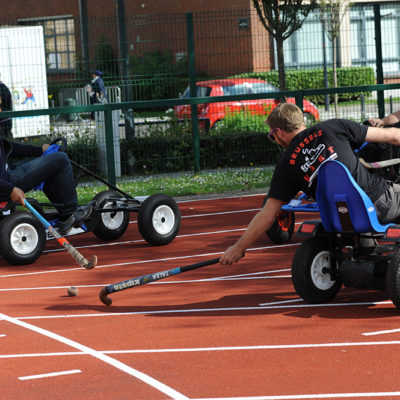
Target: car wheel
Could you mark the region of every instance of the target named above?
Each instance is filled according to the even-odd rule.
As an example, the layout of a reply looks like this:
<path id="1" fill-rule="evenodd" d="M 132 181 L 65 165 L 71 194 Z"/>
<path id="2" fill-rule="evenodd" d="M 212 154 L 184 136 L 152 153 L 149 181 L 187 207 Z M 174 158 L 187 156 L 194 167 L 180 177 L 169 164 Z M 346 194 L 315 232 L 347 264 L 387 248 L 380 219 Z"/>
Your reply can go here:
<path id="1" fill-rule="evenodd" d="M 311 304 L 328 302 L 334 298 L 339 291 L 342 285 L 341 280 L 331 280 L 329 271 L 330 267 L 329 242 L 328 238 L 320 238 L 311 238 L 302 243 L 296 252 L 292 262 L 292 281 L 295 289 L 299 296 L 307 302 Z"/>

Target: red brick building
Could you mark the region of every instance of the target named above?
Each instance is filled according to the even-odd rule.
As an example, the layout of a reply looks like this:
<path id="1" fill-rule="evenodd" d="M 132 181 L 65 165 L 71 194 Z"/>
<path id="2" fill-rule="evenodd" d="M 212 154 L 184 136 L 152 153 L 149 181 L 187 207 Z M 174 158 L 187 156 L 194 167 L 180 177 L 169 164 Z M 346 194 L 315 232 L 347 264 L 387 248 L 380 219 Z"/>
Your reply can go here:
<path id="1" fill-rule="evenodd" d="M 193 12 L 194 45 L 196 56 L 196 68 L 199 72 L 211 75 L 221 75 L 271 69 L 270 44 L 267 34 L 252 7 L 252 0 L 159 0 L 143 1 L 124 0 L 125 12 L 127 48 L 129 54 L 141 55 L 158 50 L 169 50 L 178 59 L 186 55 L 188 51 L 185 13 Z M 93 0 L 58 1 L 50 0 L 12 0 L 12 6 L 8 7 L 5 0 L 0 0 L 2 12 L 0 25 L 42 24 L 44 28 L 46 46 L 47 66 L 50 76 L 71 74 L 76 66 L 76 61 L 85 56 L 84 38 L 87 37 L 86 53 L 90 61 L 90 66 L 95 68 L 96 47 L 99 41 L 105 40 L 113 47 L 116 58 L 120 59 L 118 20 L 118 0 L 104 0 L 100 2 Z M 87 14 L 87 25 L 82 24 Z M 87 36 L 84 35 L 86 27 Z"/>

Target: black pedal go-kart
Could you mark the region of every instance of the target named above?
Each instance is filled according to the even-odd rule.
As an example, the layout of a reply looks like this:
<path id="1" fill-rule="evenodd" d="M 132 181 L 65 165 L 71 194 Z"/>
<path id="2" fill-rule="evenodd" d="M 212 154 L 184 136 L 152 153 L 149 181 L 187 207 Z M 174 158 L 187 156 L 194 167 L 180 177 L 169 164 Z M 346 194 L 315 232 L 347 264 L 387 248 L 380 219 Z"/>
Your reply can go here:
<path id="1" fill-rule="evenodd" d="M 343 285 L 348 288 L 386 290 L 389 297 L 397 308 L 400 309 L 400 226 L 393 223 L 383 225 L 379 222 L 373 203 L 354 180 L 346 167 L 338 161 L 330 160 L 323 163 L 318 172 L 317 197 L 320 219 L 303 222 L 296 234 L 306 239 L 297 250 L 292 261 L 292 281 L 297 294 L 308 303 L 316 304 L 331 301 L 338 293 Z"/>
<path id="2" fill-rule="evenodd" d="M 173 198 L 165 194 L 155 194 L 148 196 L 132 196 L 98 176 L 86 168 L 71 160 L 72 164 L 78 172 L 75 176 L 75 182 L 77 186 L 82 176 L 86 174 L 108 186 L 108 190 L 102 191 L 93 197 L 94 208 L 90 216 L 81 227 L 72 229 L 66 236 L 70 236 L 86 232 L 91 232 L 101 240 L 110 241 L 120 238 L 126 231 L 129 224 L 131 211 L 137 213 L 137 225 L 142 238 L 151 245 L 156 246 L 166 245 L 172 241 L 179 232 L 181 220 L 180 210 Z M 52 235 L 46 230 L 38 219 L 29 211 L 23 211 L 14 203 L 0 203 L 0 256 L 13 265 L 21 265 L 33 263 L 39 258 L 45 247 L 46 240 L 53 239 Z M 48 203 L 40 203 L 26 195 L 30 203 L 53 227 L 57 228 L 58 218 L 58 213 L 55 208 L 56 204 Z M 51 146 L 57 146 L 57 151 L 66 151 L 67 143 L 65 139 L 61 137 L 51 141 Z"/>

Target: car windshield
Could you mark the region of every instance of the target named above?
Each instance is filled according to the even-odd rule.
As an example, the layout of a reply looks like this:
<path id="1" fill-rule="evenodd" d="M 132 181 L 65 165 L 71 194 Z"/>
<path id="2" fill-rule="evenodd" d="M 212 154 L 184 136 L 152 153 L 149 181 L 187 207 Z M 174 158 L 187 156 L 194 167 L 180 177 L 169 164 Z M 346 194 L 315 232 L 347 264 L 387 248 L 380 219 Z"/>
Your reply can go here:
<path id="1" fill-rule="evenodd" d="M 196 89 L 196 96 L 199 97 L 209 97 L 211 92 L 211 87 L 201 86 L 197 86 Z M 188 86 L 183 93 L 181 97 L 182 98 L 190 98 L 190 87 Z"/>
<path id="2" fill-rule="evenodd" d="M 237 95 L 246 94 L 261 93 L 276 92 L 280 90 L 273 85 L 266 82 L 247 82 L 239 84 L 222 87 L 224 95 Z"/>

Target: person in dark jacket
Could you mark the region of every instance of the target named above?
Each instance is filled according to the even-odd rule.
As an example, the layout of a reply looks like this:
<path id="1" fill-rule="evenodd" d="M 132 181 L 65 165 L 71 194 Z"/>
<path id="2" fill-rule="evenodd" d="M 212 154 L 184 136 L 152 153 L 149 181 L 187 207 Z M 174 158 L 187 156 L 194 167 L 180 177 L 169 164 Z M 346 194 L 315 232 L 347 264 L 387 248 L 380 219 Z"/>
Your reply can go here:
<path id="1" fill-rule="evenodd" d="M 0 80 L 0 105 L 1 111 L 12 111 L 12 96 L 10 91 L 8 87 Z M 7 138 L 12 138 L 12 132 L 11 134 L 12 125 L 12 121 L 11 116 L 7 118 L 0 118 L 0 135 Z"/>
<path id="2" fill-rule="evenodd" d="M 92 210 L 92 205 L 78 206 L 77 196 L 71 163 L 66 153 L 59 151 L 41 156 L 50 145 L 36 146 L 12 142 L 0 137 L 0 201 L 10 201 L 20 204 L 24 206 L 25 193 L 35 188 L 44 182 L 43 191 L 50 201 L 55 204 L 60 217 L 59 228 L 61 234 L 65 235 L 71 228 L 80 226 L 83 222 L 90 214 Z M 8 160 L 15 157 L 19 158 L 34 157 L 33 159 L 25 160 L 19 162 L 13 165 Z"/>
<path id="3" fill-rule="evenodd" d="M 90 104 L 104 103 L 108 103 L 108 98 L 104 82 L 102 78 L 103 74 L 100 70 L 95 70 L 92 75 L 92 80 L 88 86 L 89 88 Z M 94 112 L 91 113 L 91 118 L 94 119 Z"/>

